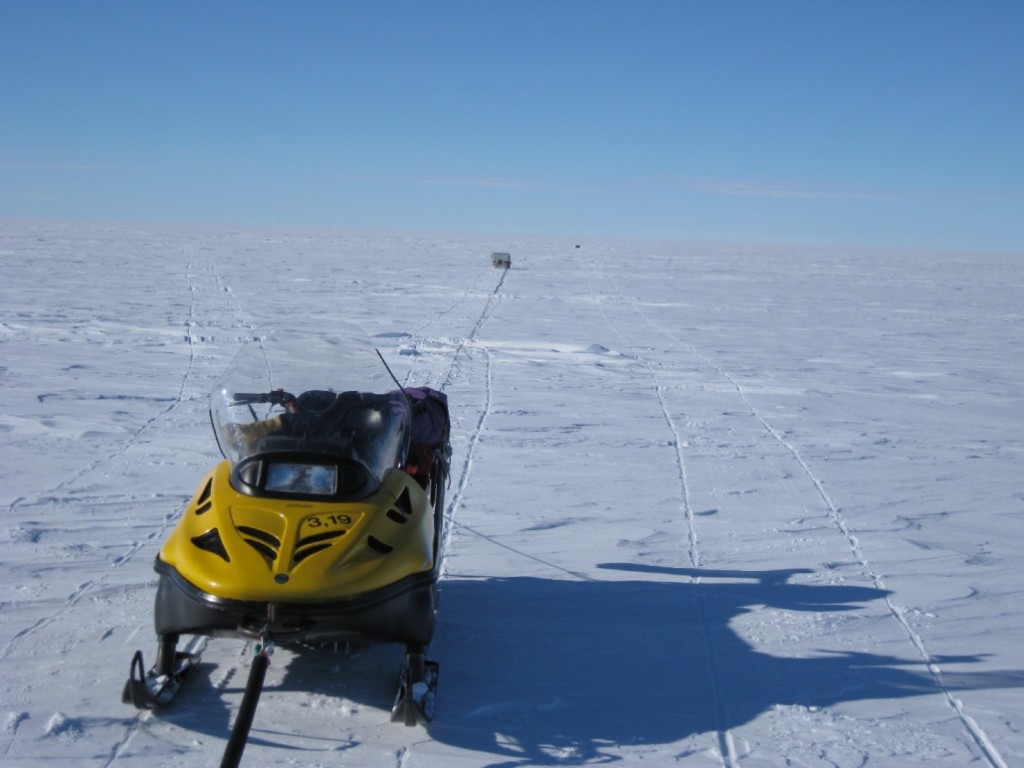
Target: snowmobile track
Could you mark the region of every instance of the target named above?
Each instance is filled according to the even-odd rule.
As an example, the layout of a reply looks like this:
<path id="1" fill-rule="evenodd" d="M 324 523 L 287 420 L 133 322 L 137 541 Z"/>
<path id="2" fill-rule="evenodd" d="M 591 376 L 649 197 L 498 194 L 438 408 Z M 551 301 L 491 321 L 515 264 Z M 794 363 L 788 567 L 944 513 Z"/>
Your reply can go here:
<path id="1" fill-rule="evenodd" d="M 492 355 L 486 346 L 479 346 L 485 358 L 485 400 L 478 420 L 468 440 L 468 445 L 459 480 L 451 499 L 445 516 L 444 551 L 448 552 L 455 527 L 455 519 L 470 478 L 475 451 L 486 422 L 492 408 L 493 392 Z M 452 361 L 444 381 L 439 387 L 442 391 L 451 381 L 459 355 L 465 350 L 467 344 L 472 343 L 494 311 L 495 306 L 500 302 L 500 291 L 508 272 L 503 270 L 499 279 L 480 315 L 476 320 L 469 334 L 458 346 L 453 355 Z M 442 579 L 446 574 L 446 563 L 442 562 L 441 570 Z"/>
<path id="2" fill-rule="evenodd" d="M 185 338 L 188 345 L 188 358 L 181 376 L 177 392 L 168 405 L 148 419 L 112 452 L 97 458 L 88 465 L 63 480 L 33 501 L 20 497 L 9 505 L 9 516 L 21 508 L 43 503 L 59 497 L 81 479 L 124 456 L 141 441 L 144 435 L 159 422 L 167 418 L 186 401 L 190 383 L 197 374 L 198 350 L 201 337 L 193 331 L 199 323 L 200 296 L 205 288 L 217 294 L 229 294 L 233 304 L 233 313 L 241 318 L 242 310 L 237 299 L 224 282 L 213 261 L 202 266 L 190 256 L 183 275 L 191 297 L 183 323 L 186 329 Z M 17 633 L 0 650 L 0 660 L 7 658 L 14 649 L 26 639 L 49 627 L 87 595 L 107 582 L 111 574 L 107 573 L 96 578 L 84 581 L 53 611 Z M 178 501 L 174 512 L 166 514 L 157 526 L 142 539 L 133 543 L 121 554 L 112 558 L 110 568 L 119 569 L 130 563 L 139 552 L 154 542 L 160 541 L 177 519 L 189 498 L 186 494 Z M 124 737 L 111 747 L 111 757 L 105 765 L 112 765 L 130 744 L 132 738 L 152 712 L 140 712 L 133 719 Z M 205 638 L 193 638 L 188 647 L 201 649 L 206 645 Z M 247 321 L 240 322 L 253 335 L 256 329 Z M 88 504 L 89 498 L 77 497 L 75 502 Z M 92 500 L 98 503 L 111 501 L 108 497 Z M 17 730 L 12 729 L 8 750 Z"/>
<path id="3" fill-rule="evenodd" d="M 428 328 L 432 327 L 434 324 L 444 320 L 455 314 L 457 309 L 465 304 L 480 282 L 482 282 L 484 273 L 480 273 L 474 281 L 466 287 L 461 296 L 450 304 L 448 308 L 438 313 L 414 330 L 412 334 L 415 337 L 423 337 Z"/>
<path id="4" fill-rule="evenodd" d="M 196 343 L 191 330 L 195 323 L 198 289 L 197 268 L 191 257 L 186 267 L 184 276 L 191 297 L 185 320 L 189 353 L 185 369 L 182 374 L 177 394 L 167 406 L 149 418 L 112 452 L 94 459 L 91 463 L 55 485 L 31 502 L 20 496 L 10 504 L 7 511 L 10 519 L 19 508 L 42 503 L 59 496 L 84 477 L 127 454 L 154 425 L 171 415 L 184 401 L 188 384 L 195 374 L 196 360 Z M 0 651 L 0 660 L 5 659 L 21 641 L 53 623 L 67 610 L 79 602 L 86 593 L 100 586 L 108 579 L 108 574 L 81 583 L 55 611 L 15 635 Z M 164 516 L 158 527 L 151 531 L 144 540 L 133 543 L 124 553 L 112 559 L 111 568 L 120 568 L 130 562 L 138 552 L 164 535 L 181 512 L 189 497 L 183 496 L 173 513 Z M 222 285 L 222 281 L 216 270 L 216 266 L 211 261 L 208 270 L 212 276 L 205 281 L 211 285 Z"/>
<path id="5" fill-rule="evenodd" d="M 467 345 L 475 341 L 477 336 L 501 300 L 500 292 L 509 271 L 503 270 L 479 317 L 475 321 L 468 335 L 460 341 L 453 355 L 451 364 L 445 377 L 438 387 L 442 392 L 451 383 L 460 356 Z"/>
<path id="6" fill-rule="evenodd" d="M 906 618 L 906 609 L 896 603 L 887 589 L 885 581 L 864 552 L 859 539 L 846 520 L 839 506 L 825 490 L 823 482 L 814 472 L 798 448 L 775 429 L 747 397 L 738 381 L 731 374 L 698 350 L 695 346 L 655 323 L 636 303 L 625 298 L 613 277 L 602 274 L 612 285 L 621 304 L 627 306 L 646 324 L 656 332 L 689 349 L 693 355 L 730 385 L 744 406 L 770 436 L 790 454 L 822 500 L 836 529 L 844 538 L 857 563 L 876 588 L 885 594 L 884 601 L 891 616 L 900 626 L 955 714 L 992 768 L 1009 768 L 1007 763 L 980 724 L 966 712 L 963 702 L 955 696 L 944 682 L 940 668 L 928 650 L 921 635 L 915 631 Z M 731 768 L 733 762 L 731 758 L 725 762 Z"/>
<path id="7" fill-rule="evenodd" d="M 641 350 L 624 334 L 608 315 L 592 289 L 594 276 L 606 279 L 612 284 L 618 297 L 617 303 L 636 311 L 635 306 L 625 301 L 614 279 L 592 265 L 579 270 L 586 274 L 591 297 L 598 311 L 611 331 L 617 335 L 628 349 L 632 357 L 645 369 L 652 380 L 664 421 L 672 436 L 671 444 L 674 448 L 675 462 L 679 487 L 680 509 L 683 514 L 688 536 L 688 559 L 694 570 L 701 567 L 700 547 L 691 503 L 685 456 L 683 452 L 684 441 L 666 402 L 665 389 L 654 365 L 644 357 Z M 733 737 L 728 727 L 727 704 L 724 698 L 718 661 L 715 652 L 715 646 L 711 636 L 706 598 L 703 592 L 698 591 L 697 598 L 701 630 L 709 677 L 709 689 L 713 694 L 711 705 L 715 716 L 718 753 L 725 768 L 737 768 L 739 761 Z M 695 584 L 701 584 L 701 579 L 699 575 L 693 579 Z"/>

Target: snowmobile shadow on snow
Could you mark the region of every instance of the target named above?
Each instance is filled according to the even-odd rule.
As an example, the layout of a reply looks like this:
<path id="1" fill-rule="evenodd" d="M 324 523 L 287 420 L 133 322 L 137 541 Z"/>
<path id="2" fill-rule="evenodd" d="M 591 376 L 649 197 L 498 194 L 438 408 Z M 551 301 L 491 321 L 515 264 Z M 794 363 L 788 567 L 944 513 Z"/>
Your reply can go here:
<path id="1" fill-rule="evenodd" d="M 616 760 L 607 746 L 674 743 L 695 734 L 718 732 L 741 725 L 776 705 L 824 706 L 857 699 L 900 698 L 941 691 L 919 659 L 855 652 L 824 652 L 816 658 L 785 658 L 756 651 L 729 627 L 731 618 L 762 607 L 823 613 L 853 610 L 888 593 L 859 586 L 791 584 L 789 580 L 797 571 L 718 571 L 604 563 L 610 577 L 628 572 L 657 576 L 659 580 L 575 581 L 522 577 L 479 580 L 454 578 L 442 581 L 441 627 L 437 641 L 449 662 L 438 717 L 427 729 L 434 740 L 499 757 L 491 766 L 578 764 Z M 1014 687 L 1024 684 L 1020 672 L 973 674 L 958 681 L 956 674 L 943 675 L 947 688 Z M 935 658 L 936 663 L 977 662 L 981 656 Z"/>

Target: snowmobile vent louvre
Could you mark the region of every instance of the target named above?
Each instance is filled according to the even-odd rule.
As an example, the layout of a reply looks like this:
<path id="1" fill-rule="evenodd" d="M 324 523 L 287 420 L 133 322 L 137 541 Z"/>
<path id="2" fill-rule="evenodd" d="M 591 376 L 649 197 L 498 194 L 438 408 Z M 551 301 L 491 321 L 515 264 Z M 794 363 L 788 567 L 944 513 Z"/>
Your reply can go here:
<path id="1" fill-rule="evenodd" d="M 195 514 L 200 515 L 208 511 L 212 508 L 212 480 L 209 480 L 201 494 L 197 500 L 196 505 Z"/>
<path id="2" fill-rule="evenodd" d="M 369 547 L 382 554 L 388 554 L 393 551 L 394 547 L 390 546 L 371 535 L 367 537 L 367 543 Z"/>
<path id="3" fill-rule="evenodd" d="M 405 488 L 399 497 L 396 501 L 396 505 L 403 514 L 407 516 L 412 516 L 412 504 L 408 488 Z"/>
<path id="4" fill-rule="evenodd" d="M 348 531 L 342 530 L 338 530 L 336 531 L 327 532 L 305 537 L 297 542 L 297 548 L 305 547 L 305 546 L 330 540 L 344 535 Z"/>
<path id="5" fill-rule="evenodd" d="M 253 527 L 248 526 L 238 525 L 237 530 L 247 536 L 258 540 L 275 548 L 280 548 L 281 542 L 277 537 L 270 533 Z"/>
<path id="6" fill-rule="evenodd" d="M 250 539 L 242 539 L 271 563 L 276 559 L 276 551 L 264 544 L 256 540 Z"/>
<path id="7" fill-rule="evenodd" d="M 306 548 L 300 551 L 296 551 L 293 556 L 293 562 L 296 564 L 300 563 L 312 555 L 329 548 L 331 544 L 318 544 Z"/>
<path id="8" fill-rule="evenodd" d="M 412 505 L 408 490 L 406 487 L 395 503 L 396 508 L 389 508 L 386 514 L 388 518 L 397 523 L 404 524 L 408 522 L 412 515 Z"/>
<path id="9" fill-rule="evenodd" d="M 308 536 L 300 540 L 296 544 L 296 548 L 293 557 L 293 563 L 298 564 L 312 555 L 329 548 L 332 540 L 344 536 L 347 530 L 337 530 Z"/>
<path id="10" fill-rule="evenodd" d="M 220 557 L 226 562 L 230 562 L 230 558 L 224 545 L 220 535 L 218 529 L 214 528 L 209 531 L 196 537 L 191 537 L 191 542 L 198 548 L 216 555 Z"/>
<path id="11" fill-rule="evenodd" d="M 271 562 L 276 560 L 281 544 L 280 540 L 275 536 L 265 531 L 248 526 L 237 526 L 237 530 L 243 535 L 243 540 Z"/>

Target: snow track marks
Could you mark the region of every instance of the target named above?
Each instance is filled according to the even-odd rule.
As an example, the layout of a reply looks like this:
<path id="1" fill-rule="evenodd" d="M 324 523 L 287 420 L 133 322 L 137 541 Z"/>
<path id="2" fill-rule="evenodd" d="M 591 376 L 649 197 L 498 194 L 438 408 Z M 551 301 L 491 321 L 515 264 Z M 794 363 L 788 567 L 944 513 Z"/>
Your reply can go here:
<path id="1" fill-rule="evenodd" d="M 850 551 L 864 574 L 878 590 L 884 593 L 884 601 L 891 616 L 898 623 L 956 716 L 992 768 L 1009 768 L 1007 763 L 979 723 L 966 712 L 963 702 L 953 694 L 944 681 L 941 670 L 926 647 L 924 640 L 906 618 L 907 611 L 893 600 L 884 579 L 866 555 L 859 539 L 849 525 L 839 506 L 825 490 L 823 481 L 817 476 L 797 447 L 774 428 L 748 398 L 735 378 L 691 344 L 656 323 L 635 303 L 626 298 L 612 276 L 597 272 L 612 285 L 618 304 L 628 308 L 655 332 L 688 349 L 695 358 L 729 384 L 747 411 L 775 441 L 789 453 L 822 501 L 835 528 L 844 538 Z M 591 289 L 591 293 L 603 317 L 641 363 L 647 367 L 655 381 L 661 407 L 674 436 L 683 494 L 683 508 L 686 515 L 690 534 L 690 560 L 694 567 L 699 567 L 699 551 L 686 489 L 685 465 L 679 433 L 671 419 L 664 399 L 663 390 L 653 366 L 643 359 L 631 342 L 611 323 Z M 730 768 L 737 764 L 731 737 L 726 731 L 719 733 L 725 765 Z M 595 265 L 581 266 L 581 270 L 591 274 Z M 716 701 L 716 707 L 723 705 Z"/>
<path id="2" fill-rule="evenodd" d="M 695 569 L 701 568 L 700 546 L 691 502 L 686 460 L 683 449 L 686 444 L 678 427 L 671 414 L 665 395 L 666 390 L 654 366 L 611 318 L 594 291 L 592 274 L 612 282 L 622 304 L 621 293 L 611 277 L 593 269 L 593 265 L 579 270 L 588 275 L 588 283 L 592 301 L 607 325 L 622 341 L 631 355 L 647 372 L 653 382 L 660 409 L 666 425 L 672 436 L 681 510 L 686 526 L 688 537 L 688 557 L 690 565 Z M 697 600 L 701 621 L 701 630 L 709 677 L 709 688 L 713 693 L 712 706 L 717 724 L 717 746 L 724 768 L 735 768 L 739 765 L 736 747 L 732 734 L 727 725 L 729 721 L 719 666 L 715 653 L 715 645 L 711 636 L 707 602 L 704 592 L 697 591 Z M 694 584 L 702 583 L 700 576 L 692 577 Z"/>
<path id="3" fill-rule="evenodd" d="M 476 447 L 484 430 L 486 421 L 491 412 L 493 396 L 492 356 L 487 346 L 477 346 L 484 356 L 485 364 L 484 378 L 485 384 L 485 399 L 478 419 L 469 438 L 465 457 L 456 489 L 446 511 L 444 542 L 444 549 L 447 553 L 455 527 L 454 522 L 470 477 Z M 467 345 L 472 345 L 484 325 L 491 316 L 502 298 L 500 292 L 509 271 L 503 270 L 497 283 L 479 316 L 474 323 L 467 337 L 457 345 L 447 372 L 439 387 L 442 391 L 451 384 L 459 357 L 466 349 Z M 441 572 L 443 577 L 446 573 L 447 564 L 443 562 Z"/>

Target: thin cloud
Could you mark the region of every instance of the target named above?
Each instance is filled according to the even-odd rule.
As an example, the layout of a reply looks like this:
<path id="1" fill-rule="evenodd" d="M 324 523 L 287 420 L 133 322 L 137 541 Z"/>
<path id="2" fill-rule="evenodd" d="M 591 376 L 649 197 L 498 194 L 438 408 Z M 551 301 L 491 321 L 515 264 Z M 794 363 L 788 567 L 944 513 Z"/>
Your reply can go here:
<path id="1" fill-rule="evenodd" d="M 741 179 L 707 178 L 693 177 L 691 178 L 667 178 L 646 180 L 642 183 L 679 187 L 721 196 L 767 198 L 772 199 L 890 199 L 901 196 L 892 190 L 870 189 L 853 187 L 816 185 L 788 182 Z"/>
<path id="2" fill-rule="evenodd" d="M 0 170 L 19 170 L 42 171 L 99 171 L 122 170 L 129 170 L 128 166 L 111 165 L 103 164 L 79 164 L 57 163 L 0 163 Z"/>
<path id="3" fill-rule="evenodd" d="M 141 172 L 176 170 L 230 170 L 247 169 L 255 166 L 221 163 L 198 163 L 177 165 L 168 163 L 140 164 L 77 163 L 28 163 L 0 162 L 0 170 L 23 171 L 62 172 Z"/>
<path id="4" fill-rule="evenodd" d="M 870 200 L 881 201 L 890 200 L 985 199 L 1010 201 L 1024 199 L 1024 194 L 1017 190 L 1002 190 L 967 187 L 963 188 L 861 187 L 850 185 L 811 184 L 795 182 L 701 177 L 667 177 L 638 180 L 638 184 L 677 187 L 720 196 L 770 199 L 835 200 Z"/>
<path id="5" fill-rule="evenodd" d="M 476 176 L 447 176 L 415 177 L 364 175 L 344 175 L 341 179 L 356 182 L 402 185 L 451 186 L 486 188 L 509 189 L 526 189 L 533 188 L 537 185 L 522 180 L 500 177 Z"/>
<path id="6" fill-rule="evenodd" d="M 526 189 L 533 185 L 520 180 L 497 177 L 436 177 L 421 179 L 418 183 L 433 185 L 478 187 L 510 189 Z"/>

